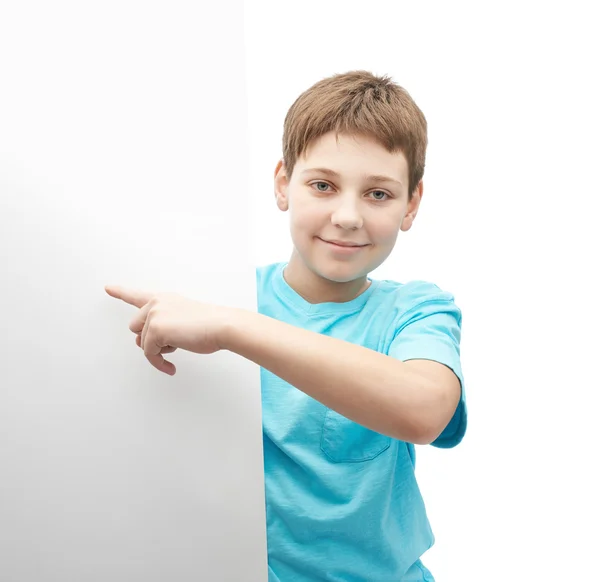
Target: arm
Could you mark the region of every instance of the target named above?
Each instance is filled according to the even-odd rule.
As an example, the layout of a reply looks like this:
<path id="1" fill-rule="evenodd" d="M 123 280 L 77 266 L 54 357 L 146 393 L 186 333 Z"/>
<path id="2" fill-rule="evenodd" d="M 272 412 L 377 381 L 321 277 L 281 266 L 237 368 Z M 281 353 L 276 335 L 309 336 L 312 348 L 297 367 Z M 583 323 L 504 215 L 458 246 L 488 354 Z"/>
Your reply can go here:
<path id="1" fill-rule="evenodd" d="M 105 292 L 140 309 L 128 327 L 136 336 L 136 342 L 152 365 L 162 372 L 173 375 L 176 371 L 173 363 L 164 359 L 163 355 L 179 348 L 193 352 L 207 354 L 226 349 L 256 363 L 340 414 L 370 429 L 397 439 L 418 444 L 436 443 L 440 446 L 453 446 L 462 436 L 465 426 L 464 414 L 458 416 L 459 431 L 454 435 L 446 435 L 442 442 L 436 440 L 453 418 L 462 394 L 461 384 L 455 372 L 459 369 L 457 312 L 446 318 L 430 318 L 436 313 L 435 302 L 427 303 L 434 311 L 413 310 L 411 323 L 404 326 L 393 342 L 388 356 L 369 349 L 293 326 L 254 312 L 202 304 L 173 294 L 155 294 L 108 285 Z"/>
<path id="2" fill-rule="evenodd" d="M 221 347 L 256 363 L 340 414 L 370 429 L 397 439 L 418 444 L 429 444 L 439 435 L 452 417 L 460 398 L 460 382 L 449 368 L 436 362 L 423 360 L 402 361 L 357 345 L 292 326 L 260 314 L 234 309 L 234 315 L 224 327 L 219 342 Z"/>

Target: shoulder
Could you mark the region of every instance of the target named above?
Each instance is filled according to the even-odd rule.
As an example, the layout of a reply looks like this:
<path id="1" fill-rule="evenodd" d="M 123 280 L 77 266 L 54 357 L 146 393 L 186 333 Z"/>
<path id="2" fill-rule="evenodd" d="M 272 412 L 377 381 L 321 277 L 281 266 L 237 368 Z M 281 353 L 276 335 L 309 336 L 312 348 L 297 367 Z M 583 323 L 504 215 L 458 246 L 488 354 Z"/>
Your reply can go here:
<path id="1" fill-rule="evenodd" d="M 414 320 L 438 313 L 451 314 L 460 326 L 462 314 L 456 303 L 454 295 L 450 292 L 429 281 L 415 280 L 403 283 L 390 280 L 382 280 L 377 282 L 377 288 L 373 296 L 374 302 L 385 308 L 394 312 L 396 316 L 396 325 L 402 325 Z"/>
<path id="2" fill-rule="evenodd" d="M 256 282 L 258 287 L 264 286 L 266 284 L 268 285 L 270 282 L 282 267 L 283 263 L 278 262 L 265 265 L 257 266 L 256 269 Z"/>
<path id="3" fill-rule="evenodd" d="M 279 302 L 277 290 L 281 288 L 281 281 L 282 273 L 285 263 L 279 262 L 263 265 L 256 268 L 256 289 L 259 306 L 264 306 L 265 302 L 269 303 L 273 301 Z"/>

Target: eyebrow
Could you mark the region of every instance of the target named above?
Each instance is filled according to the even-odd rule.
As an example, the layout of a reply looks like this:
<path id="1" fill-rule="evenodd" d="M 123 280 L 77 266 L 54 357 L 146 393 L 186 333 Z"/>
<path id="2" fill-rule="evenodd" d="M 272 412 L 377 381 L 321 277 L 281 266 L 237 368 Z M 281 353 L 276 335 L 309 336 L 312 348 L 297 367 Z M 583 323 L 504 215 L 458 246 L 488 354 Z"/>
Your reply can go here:
<path id="1" fill-rule="evenodd" d="M 383 183 L 393 183 L 397 184 L 402 187 L 404 185 L 399 180 L 383 175 L 370 175 L 365 177 L 367 181 Z M 303 175 L 314 173 L 319 173 L 327 175 L 333 178 L 340 178 L 340 174 L 328 168 L 310 168 L 303 171 L 302 174 Z"/>

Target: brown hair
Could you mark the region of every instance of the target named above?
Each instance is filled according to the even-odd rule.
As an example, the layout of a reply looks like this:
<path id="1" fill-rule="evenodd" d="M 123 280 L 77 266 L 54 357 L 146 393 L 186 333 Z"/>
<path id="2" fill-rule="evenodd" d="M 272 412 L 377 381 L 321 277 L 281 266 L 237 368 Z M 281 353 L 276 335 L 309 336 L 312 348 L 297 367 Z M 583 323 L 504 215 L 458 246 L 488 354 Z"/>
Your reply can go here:
<path id="1" fill-rule="evenodd" d="M 387 76 L 378 76 L 366 71 L 352 71 L 342 74 L 337 74 L 319 81 L 299 96 L 290 108 L 285 118 L 283 138 L 283 160 L 289 177 L 299 157 L 304 154 L 311 142 L 332 131 L 341 134 L 371 136 L 391 153 L 401 151 L 407 159 L 409 171 L 409 199 L 413 193 L 424 173 L 427 142 L 427 123 L 423 114 L 406 90 L 394 82 Z"/>

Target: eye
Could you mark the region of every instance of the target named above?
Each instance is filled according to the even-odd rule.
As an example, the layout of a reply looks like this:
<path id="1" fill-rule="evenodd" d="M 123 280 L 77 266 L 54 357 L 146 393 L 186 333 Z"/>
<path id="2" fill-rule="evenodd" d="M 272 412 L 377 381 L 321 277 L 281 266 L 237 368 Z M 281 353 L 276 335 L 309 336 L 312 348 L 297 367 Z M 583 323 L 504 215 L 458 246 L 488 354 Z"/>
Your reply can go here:
<path id="1" fill-rule="evenodd" d="M 327 192 L 330 187 L 328 183 L 320 181 L 316 181 L 318 182 L 313 182 L 311 185 L 316 188 L 319 192 Z"/>
<path id="2" fill-rule="evenodd" d="M 369 193 L 375 200 L 380 201 L 384 200 L 390 196 L 385 192 L 383 191 L 373 191 Z"/>

